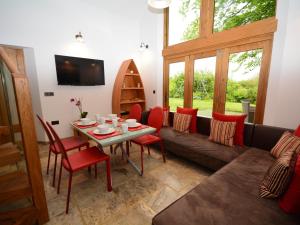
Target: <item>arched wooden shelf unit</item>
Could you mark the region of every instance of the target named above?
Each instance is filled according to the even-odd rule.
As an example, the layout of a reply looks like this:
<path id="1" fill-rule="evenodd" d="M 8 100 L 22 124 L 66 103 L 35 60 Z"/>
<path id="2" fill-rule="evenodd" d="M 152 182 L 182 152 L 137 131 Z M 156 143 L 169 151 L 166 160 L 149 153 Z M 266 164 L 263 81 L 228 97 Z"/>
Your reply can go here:
<path id="1" fill-rule="evenodd" d="M 114 85 L 112 101 L 112 112 L 122 116 L 126 118 L 126 116 L 129 112 L 132 105 L 137 103 L 141 105 L 142 109 L 145 110 L 146 102 L 143 83 L 140 76 L 139 72 L 132 58 L 123 62 L 118 72 Z"/>

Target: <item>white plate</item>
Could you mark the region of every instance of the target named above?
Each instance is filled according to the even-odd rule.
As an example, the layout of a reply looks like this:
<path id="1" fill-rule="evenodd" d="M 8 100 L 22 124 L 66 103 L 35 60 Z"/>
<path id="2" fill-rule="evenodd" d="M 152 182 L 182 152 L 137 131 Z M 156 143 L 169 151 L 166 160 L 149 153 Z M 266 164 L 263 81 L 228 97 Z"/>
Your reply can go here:
<path id="1" fill-rule="evenodd" d="M 136 123 L 135 125 L 131 126 L 128 125 L 129 128 L 135 128 L 141 126 L 141 123 Z"/>
<path id="2" fill-rule="evenodd" d="M 92 132 L 97 135 L 107 135 L 112 133 L 116 130 L 113 128 L 109 128 L 107 131 L 103 132 L 101 132 L 97 129 L 96 129 Z"/>
<path id="3" fill-rule="evenodd" d="M 107 121 L 111 121 L 113 120 L 107 117 L 105 120 Z M 117 117 L 113 119 L 117 119 L 120 120 L 122 118 L 119 117 Z"/>
<path id="4" fill-rule="evenodd" d="M 86 124 L 83 124 L 81 121 L 77 122 L 77 125 L 84 126 L 88 126 L 96 124 L 97 121 L 93 120 L 88 123 Z"/>

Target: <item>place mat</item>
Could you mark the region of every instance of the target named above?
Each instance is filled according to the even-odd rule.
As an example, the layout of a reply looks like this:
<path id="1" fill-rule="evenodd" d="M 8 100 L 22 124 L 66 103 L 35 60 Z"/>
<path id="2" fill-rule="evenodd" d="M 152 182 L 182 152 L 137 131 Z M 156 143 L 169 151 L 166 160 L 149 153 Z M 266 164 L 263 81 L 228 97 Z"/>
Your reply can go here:
<path id="1" fill-rule="evenodd" d="M 97 121 L 95 124 L 89 125 L 78 125 L 77 122 L 72 123 L 77 127 L 83 129 L 88 128 L 95 127 L 99 125 L 99 124 Z"/>
<path id="2" fill-rule="evenodd" d="M 112 124 L 112 120 L 109 120 L 109 119 L 105 121 L 106 123 L 111 124 Z M 117 120 L 119 121 L 117 122 L 124 122 L 125 120 L 121 118 Z"/>
<path id="3" fill-rule="evenodd" d="M 89 131 L 87 133 L 99 140 L 100 140 L 116 136 L 121 135 L 122 133 L 118 131 L 116 131 L 110 134 L 104 135 L 98 135 L 93 133 L 93 130 Z"/>
<path id="4" fill-rule="evenodd" d="M 141 126 L 132 128 L 128 128 L 129 131 L 135 131 L 147 128 L 150 126 L 142 125 Z"/>

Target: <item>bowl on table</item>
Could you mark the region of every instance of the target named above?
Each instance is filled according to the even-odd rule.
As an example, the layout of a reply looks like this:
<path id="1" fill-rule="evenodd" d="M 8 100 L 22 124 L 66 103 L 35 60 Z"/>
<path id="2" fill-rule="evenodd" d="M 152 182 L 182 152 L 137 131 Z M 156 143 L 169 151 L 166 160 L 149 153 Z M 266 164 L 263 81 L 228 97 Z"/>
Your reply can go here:
<path id="1" fill-rule="evenodd" d="M 114 120 L 112 119 L 117 118 L 117 114 L 109 114 L 108 117 L 109 120 Z"/>
<path id="2" fill-rule="evenodd" d="M 96 127 L 98 128 L 93 131 L 94 134 L 103 135 L 110 134 L 114 132 L 115 130 L 114 128 L 110 127 L 105 124 L 101 124 L 103 125 L 99 125 Z"/>
<path id="3" fill-rule="evenodd" d="M 93 121 L 89 118 L 81 118 L 80 121 L 80 125 L 88 125 Z"/>
<path id="4" fill-rule="evenodd" d="M 129 128 L 131 128 L 136 127 L 140 125 L 139 122 L 138 124 L 136 119 L 127 119 L 125 122 L 127 123 Z"/>

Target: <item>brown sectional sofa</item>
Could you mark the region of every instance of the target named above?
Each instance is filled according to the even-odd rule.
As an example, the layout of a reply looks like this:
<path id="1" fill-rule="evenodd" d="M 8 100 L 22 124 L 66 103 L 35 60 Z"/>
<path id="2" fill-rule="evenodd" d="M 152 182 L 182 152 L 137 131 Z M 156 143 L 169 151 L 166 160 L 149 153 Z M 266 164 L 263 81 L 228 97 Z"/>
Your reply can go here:
<path id="1" fill-rule="evenodd" d="M 273 147 L 286 129 L 261 125 L 257 125 L 245 124 L 244 137 L 245 148 L 240 147 L 230 148 L 217 144 L 211 142 L 207 140 L 210 130 L 210 118 L 198 117 L 197 120 L 198 134 L 181 134 L 174 131 L 170 128 L 163 128 L 161 131 L 161 136 L 164 140 L 165 148 L 169 151 L 179 156 L 195 162 L 216 172 L 189 192 L 156 215 L 153 219 L 152 224 L 155 225 L 262 225 L 300 225 L 300 216 L 288 215 L 281 211 L 278 205 L 278 201 L 273 199 L 264 199 L 259 197 L 259 185 L 263 177 L 267 170 L 274 161 L 274 158 L 269 154 L 269 150 Z M 143 113 L 143 122 L 145 123 L 147 117 L 147 113 Z M 172 126 L 173 113 L 170 113 L 171 123 Z"/>

